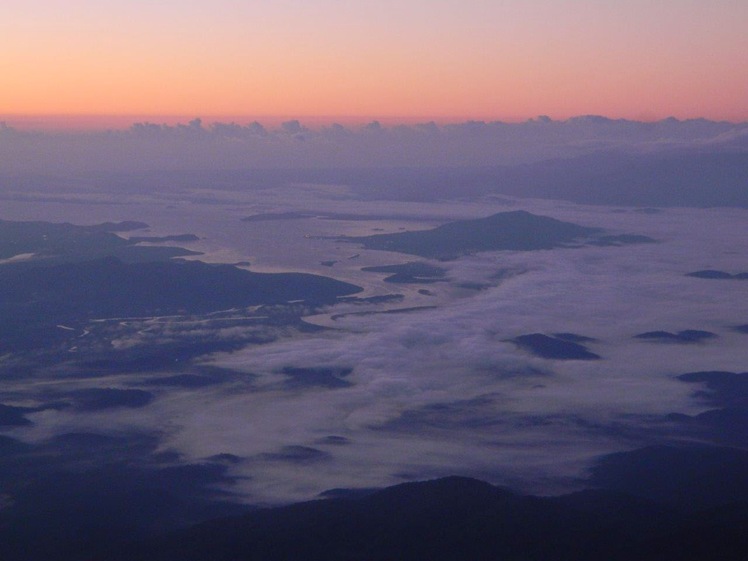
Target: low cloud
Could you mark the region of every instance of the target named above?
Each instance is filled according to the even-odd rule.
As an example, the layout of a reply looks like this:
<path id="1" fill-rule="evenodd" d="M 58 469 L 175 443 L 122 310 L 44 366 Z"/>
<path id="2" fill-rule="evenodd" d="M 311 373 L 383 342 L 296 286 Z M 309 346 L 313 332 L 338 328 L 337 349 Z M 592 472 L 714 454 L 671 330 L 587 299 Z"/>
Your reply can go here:
<path id="1" fill-rule="evenodd" d="M 197 118 L 187 124 L 169 125 L 146 122 L 134 123 L 130 129 L 80 133 L 50 133 L 21 131 L 5 124 L 0 125 L 0 164 L 6 174 L 97 171 L 192 170 L 197 169 L 302 168 L 407 167 L 492 166 L 524 163 L 554 158 L 566 158 L 601 151 L 620 151 L 640 154 L 683 149 L 744 150 L 748 124 L 697 120 L 682 121 L 671 119 L 650 123 L 587 116 L 560 121 L 536 119 L 520 123 L 474 121 L 447 125 L 431 123 L 385 127 L 376 122 L 360 127 L 344 127 L 340 123 L 311 130 L 295 119 L 270 130 L 257 121 L 245 124 L 215 122 L 207 125 Z"/>
<path id="2" fill-rule="evenodd" d="M 252 392 L 202 398 L 199 414 L 184 416 L 169 438 L 169 444 L 196 459 L 227 451 L 254 460 L 235 468 L 253 476 L 246 489 L 256 498 L 296 497 L 330 487 L 383 485 L 405 479 L 460 473 L 543 492 L 570 488 L 597 455 L 666 438 L 669 413 L 699 414 L 705 408 L 675 376 L 688 370 L 741 369 L 743 336 L 730 328 L 748 315 L 739 282 L 729 286 L 686 277 L 683 272 L 733 260 L 744 218 L 740 212 L 672 210 L 659 213 L 611 213 L 603 209 L 572 207 L 556 210 L 556 217 L 583 223 L 632 230 L 659 239 L 658 244 L 482 254 L 443 264 L 452 283 L 471 281 L 488 285 L 434 309 L 399 315 L 344 316 L 336 321 L 339 331 L 276 342 L 214 357 L 212 363 L 255 375 Z M 584 343 L 601 361 L 558 360 L 536 357 L 506 340 L 536 332 L 581 334 L 595 339 Z M 657 330 L 676 332 L 691 328 L 705 329 L 721 335 L 701 345 L 655 345 L 633 337 L 638 333 Z M 315 384 L 287 384 L 287 372 L 306 368 L 324 372 L 347 372 L 345 384 L 333 389 Z M 301 463 L 277 462 L 278 446 L 316 448 L 330 455 L 324 463 L 308 469 Z M 169 404 L 169 417 L 190 407 L 187 401 Z M 330 436 L 346 438 L 346 447 L 327 441 Z M 523 272 L 516 275 L 496 275 L 506 270 Z M 719 226 L 711 219 L 720 216 Z"/>
<path id="3" fill-rule="evenodd" d="M 703 370 L 745 371 L 745 335 L 732 328 L 748 322 L 748 307 L 742 282 L 712 282 L 686 276 L 686 272 L 706 269 L 735 270 L 735 257 L 744 253 L 745 210 L 668 208 L 652 213 L 619 208 L 587 207 L 544 201 L 523 201 L 522 209 L 587 226 L 651 236 L 657 243 L 612 247 L 591 247 L 523 252 L 486 252 L 438 264 L 445 269 L 445 282 L 427 285 L 434 295 L 418 295 L 415 287 L 394 286 L 408 296 L 396 306 L 433 303 L 437 307 L 398 314 L 343 315 L 327 321 L 336 329 L 313 333 L 277 334 L 275 341 L 209 357 L 187 374 L 205 375 L 205 365 L 222 367 L 233 372 L 227 384 L 204 385 L 192 378 L 174 380 L 162 386 L 148 384 L 142 373 L 122 374 L 121 384 L 136 388 L 139 381 L 155 396 L 151 404 L 137 409 L 113 408 L 84 414 L 71 408 L 26 414 L 35 425 L 13 427 L 11 434 L 37 441 L 61 431 L 160 429 L 163 449 L 180 451 L 191 462 L 227 453 L 238 459 L 227 468 L 234 475 L 245 477 L 236 487 L 252 501 L 304 499 L 332 487 L 368 487 L 449 474 L 471 475 L 530 491 L 549 492 L 574 488 L 596 456 L 667 437 L 668 414 L 700 415 L 707 407 L 692 396 L 694 387 L 675 378 L 678 374 Z M 601 360 L 558 360 L 536 356 L 507 341 L 531 333 L 574 333 L 592 338 L 583 344 Z M 394 287 L 379 281 L 385 274 L 361 271 L 362 266 L 406 262 L 410 257 L 340 245 L 329 239 L 315 240 L 335 257 L 361 252 L 360 258 L 335 265 L 336 276 L 372 279 L 369 284 L 390 294 Z M 697 345 L 660 345 L 633 337 L 651 331 L 678 333 L 693 328 L 719 335 Z M 341 234 L 375 225 L 310 219 L 283 223 L 270 233 L 304 232 L 315 226 Z M 469 206 L 433 204 L 417 208 L 423 217 L 486 213 L 488 202 Z M 237 232 L 262 232 L 269 226 L 237 220 L 232 224 L 216 220 L 215 231 L 252 245 Z M 172 339 L 181 335 L 181 326 L 165 326 L 152 335 Z M 358 201 L 337 201 L 335 211 L 360 212 Z M 378 203 L 377 213 L 404 212 L 400 203 Z M 328 311 L 330 315 L 363 308 L 345 303 Z M 18 383 L 6 389 L 27 396 L 30 385 Z M 103 382 L 71 380 L 77 389 Z M 184 332 L 207 336 L 197 323 Z M 273 196 L 288 199 L 288 191 L 278 190 Z M 133 334 L 129 342 L 141 342 L 142 334 Z M 396 231 L 399 221 L 382 225 Z"/>

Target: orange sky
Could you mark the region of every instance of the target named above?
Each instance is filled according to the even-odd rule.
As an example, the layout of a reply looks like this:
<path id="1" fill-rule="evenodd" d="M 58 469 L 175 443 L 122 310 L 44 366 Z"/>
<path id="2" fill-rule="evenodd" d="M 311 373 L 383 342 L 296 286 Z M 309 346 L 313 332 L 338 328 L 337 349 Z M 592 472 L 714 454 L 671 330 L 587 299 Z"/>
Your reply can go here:
<path id="1" fill-rule="evenodd" d="M 658 3 L 630 0 L 616 4 L 593 0 L 400 0 L 346 2 L 339 0 L 252 2 L 233 0 L 183 0 L 108 2 L 89 0 L 11 0 L 0 5 L 0 120 L 27 123 L 52 123 L 85 126 L 75 115 L 122 116 L 122 125 L 145 116 L 163 120 L 167 116 L 230 116 L 235 119 L 327 116 L 329 120 L 363 119 L 448 120 L 481 119 L 521 120 L 545 113 L 558 120 L 583 113 L 648 120 L 667 117 L 748 120 L 748 3 L 743 0 L 662 0 Z"/>

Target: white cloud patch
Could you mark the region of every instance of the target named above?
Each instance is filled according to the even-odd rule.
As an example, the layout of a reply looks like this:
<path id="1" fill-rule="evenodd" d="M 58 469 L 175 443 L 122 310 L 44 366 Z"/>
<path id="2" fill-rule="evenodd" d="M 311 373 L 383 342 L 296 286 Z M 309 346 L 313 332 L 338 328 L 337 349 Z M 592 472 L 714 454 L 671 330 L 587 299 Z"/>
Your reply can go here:
<path id="1" fill-rule="evenodd" d="M 646 427 L 650 418 L 676 411 L 694 414 L 702 408 L 689 397 L 693 389 L 672 379 L 675 374 L 697 370 L 745 370 L 745 336 L 728 330 L 730 325 L 744 323 L 748 310 L 742 282 L 721 283 L 683 276 L 687 272 L 707 266 L 735 266 L 735 254 L 744 239 L 746 218 L 744 211 L 674 210 L 654 215 L 567 206 L 556 211 L 557 217 L 650 235 L 661 242 L 631 246 L 482 254 L 446 264 L 452 278 L 487 283 L 496 271 L 507 269 L 526 272 L 492 284 L 491 288 L 458 297 L 435 309 L 399 314 L 347 316 L 336 321 L 340 331 L 279 342 L 215 357 L 214 364 L 259 374 L 258 388 L 276 388 L 285 366 L 352 368 L 351 387 L 333 390 L 259 391 L 207 400 L 192 414 L 188 395 L 171 403 L 169 415 L 180 419 L 170 443 L 196 458 L 226 451 L 250 458 L 284 446 L 312 446 L 327 435 L 345 436 L 351 444 L 326 449 L 333 458 L 312 467 L 245 464 L 253 479 L 246 487 L 256 498 L 291 497 L 332 486 L 383 485 L 404 477 L 457 473 L 473 474 L 536 491 L 552 490 L 580 475 L 593 456 L 632 445 L 609 426 Z M 532 356 L 506 341 L 520 334 L 570 332 L 596 338 L 588 347 L 604 358 L 599 361 L 550 361 Z M 719 334 L 715 340 L 696 345 L 657 345 L 632 338 L 640 332 L 658 330 L 705 329 Z"/>
<path id="2" fill-rule="evenodd" d="M 694 388 L 673 379 L 676 374 L 699 370 L 746 371 L 745 335 L 732 331 L 729 326 L 748 323 L 748 283 L 735 281 L 712 281 L 684 276 L 690 271 L 711 268 L 745 272 L 746 211 L 737 209 L 671 209 L 655 212 L 562 204 L 550 201 L 510 201 L 512 206 L 589 226 L 653 237 L 658 243 L 543 251 L 482 253 L 442 264 L 450 281 L 426 286 L 434 296 L 418 294 L 417 287 L 384 284 L 381 274 L 361 272 L 362 266 L 410 261 L 413 257 L 366 250 L 331 239 L 315 239 L 316 234 L 348 235 L 381 226 L 389 231 L 419 223 L 414 219 L 357 222 L 310 219 L 262 224 L 238 221 L 254 203 L 262 210 L 295 210 L 309 201 L 293 197 L 304 188 L 276 189 L 258 204 L 243 192 L 236 195 L 237 205 L 193 203 L 168 211 L 150 209 L 157 229 L 189 222 L 205 239 L 200 248 L 257 262 L 260 267 L 309 270 L 365 285 L 368 295 L 400 292 L 405 300 L 389 307 L 436 306 L 401 314 L 346 315 L 327 322 L 338 329 L 300 335 L 209 358 L 204 362 L 248 373 L 245 381 L 197 389 L 153 388 L 154 402 L 136 411 L 105 411 L 83 416 L 67 409 L 33 413 L 34 427 L 14 429 L 16 435 L 39 439 L 62 430 L 156 430 L 164 434 L 163 449 L 175 449 L 193 460 L 227 452 L 245 459 L 231 468 L 235 474 L 249 477 L 239 485 L 249 500 L 288 500 L 306 498 L 331 487 L 386 485 L 406 479 L 460 473 L 543 493 L 572 487 L 596 455 L 633 446 L 653 420 L 670 412 L 697 413 L 703 408 L 689 397 Z M 521 334 L 571 332 L 596 339 L 586 344 L 602 361 L 545 360 L 532 355 L 508 341 Z M 507 208 L 502 201 L 483 200 L 458 204 L 370 203 L 365 209 L 380 214 L 421 214 L 420 227 L 432 226 L 434 217 L 484 215 Z M 286 386 L 285 367 L 353 369 L 344 379 L 352 385 L 337 388 Z M 661 345 L 634 339 L 635 334 L 655 330 L 678 331 L 688 329 L 712 330 L 719 337 L 697 345 Z M 311 200 L 340 212 L 360 212 L 364 203 L 307 193 Z M 282 454 L 296 446 L 319 451 L 314 462 L 283 461 Z M 380 311 L 387 307 L 349 305 L 329 309 L 328 315 L 359 310 Z M 103 211 L 124 220 L 138 206 Z M 332 269 L 319 265 L 322 258 L 340 260 Z M 118 377 L 119 385 L 138 380 L 134 375 Z M 240 334 L 228 329 L 223 335 L 230 339 Z M 161 336 L 176 336 L 166 325 Z"/>

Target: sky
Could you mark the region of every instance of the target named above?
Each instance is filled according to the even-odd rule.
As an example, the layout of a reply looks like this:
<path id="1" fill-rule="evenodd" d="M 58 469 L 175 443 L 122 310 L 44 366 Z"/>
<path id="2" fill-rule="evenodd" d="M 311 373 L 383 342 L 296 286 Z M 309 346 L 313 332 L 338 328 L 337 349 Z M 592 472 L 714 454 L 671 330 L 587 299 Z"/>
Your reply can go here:
<path id="1" fill-rule="evenodd" d="M 347 123 L 372 119 L 445 122 L 472 119 L 519 121 L 543 114 L 558 119 L 587 114 L 651 121 L 668 117 L 748 121 L 748 4 L 743 0 L 678 0 L 610 2 L 599 0 L 314 0 L 241 1 L 237 0 L 127 0 L 7 0 L 0 5 L 0 119 L 13 125 L 44 122 L 67 126 L 101 122 L 129 125 L 137 117 L 304 118 Z"/>

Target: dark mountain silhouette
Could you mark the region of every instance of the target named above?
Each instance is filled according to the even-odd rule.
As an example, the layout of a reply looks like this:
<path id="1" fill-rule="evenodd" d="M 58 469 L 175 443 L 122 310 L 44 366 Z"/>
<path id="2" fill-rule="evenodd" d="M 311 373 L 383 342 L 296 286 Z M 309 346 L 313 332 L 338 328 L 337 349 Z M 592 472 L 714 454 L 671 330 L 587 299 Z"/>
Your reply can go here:
<path id="1" fill-rule="evenodd" d="M 132 238 L 128 240 L 118 236 L 115 232 L 129 231 L 148 227 L 146 223 L 129 221 L 117 223 L 106 223 L 90 226 L 83 226 L 66 223 L 34 222 L 21 222 L 0 220 L 0 259 L 8 259 L 18 255 L 33 254 L 32 261 L 54 262 L 69 261 L 83 261 L 106 256 L 114 256 L 127 262 L 161 260 L 173 257 L 198 254 L 196 252 L 177 247 L 145 247 L 136 245 L 140 241 L 195 241 L 196 237 L 188 234 L 161 238 Z"/>
<path id="2" fill-rule="evenodd" d="M 276 303 L 292 300 L 307 300 L 317 302 L 330 302 L 341 296 L 360 292 L 360 287 L 325 277 L 299 273 L 282 273 L 276 274 L 254 273 L 228 265 L 215 265 L 194 261 L 178 262 L 170 261 L 127 264 L 116 258 L 110 257 L 91 261 L 61 264 L 46 268 L 18 265 L 0 267 L 0 300 L 4 305 L 37 307 L 44 306 L 48 314 L 117 316 L 175 312 L 179 310 L 196 313 L 242 306 Z"/>
<path id="3" fill-rule="evenodd" d="M 26 413 L 33 412 L 34 410 L 30 408 L 11 406 L 0 403 L 0 427 L 7 426 L 20 426 L 29 425 L 32 423 L 25 416 Z"/>
<path id="4" fill-rule="evenodd" d="M 446 273 L 443 268 L 424 262 L 411 262 L 403 264 L 365 267 L 360 270 L 370 272 L 387 273 L 390 275 L 384 279 L 385 282 L 406 284 L 413 283 L 431 283 L 443 281 Z"/>
<path id="5" fill-rule="evenodd" d="M 523 335 L 519 336 L 509 341 L 514 343 L 521 348 L 526 350 L 539 357 L 549 359 L 572 360 L 593 360 L 600 359 L 600 356 L 587 350 L 587 348 L 576 341 L 590 341 L 594 339 L 573 334 L 557 334 L 553 337 L 538 333 Z"/>
<path id="6" fill-rule="evenodd" d="M 695 446 L 651 446 L 628 452 L 612 454 L 601 459 L 593 469 L 591 480 L 593 485 L 664 503 L 685 511 L 713 508 L 739 501 L 748 501 L 748 450 L 725 447 Z"/>
<path id="7" fill-rule="evenodd" d="M 623 243 L 639 243 L 653 240 L 642 236 L 630 237 L 605 235 L 602 229 L 585 227 L 544 216 L 535 215 L 525 211 L 511 211 L 497 214 L 484 218 L 451 222 L 430 230 L 414 231 L 358 237 L 348 237 L 342 239 L 363 244 L 368 249 L 384 250 L 416 255 L 428 258 L 449 259 L 476 252 L 499 250 L 533 250 L 548 249 L 596 241 L 605 245 L 615 245 Z"/>
<path id="8" fill-rule="evenodd" d="M 683 374 L 677 377 L 680 381 L 693 384 L 703 384 L 707 390 L 697 391 L 695 396 L 707 400 L 711 405 L 729 406 L 738 407 L 736 406 L 748 407 L 748 372 L 738 373 L 723 371 L 701 371 Z"/>
<path id="9" fill-rule="evenodd" d="M 634 336 L 635 338 L 658 343 L 672 343 L 693 344 L 718 337 L 715 333 L 707 331 L 690 329 L 684 330 L 674 333 L 662 330 L 641 333 Z"/>
<path id="10" fill-rule="evenodd" d="M 713 442 L 733 446 L 748 447 L 748 373 L 737 373 L 722 371 L 702 371 L 683 374 L 677 377 L 679 381 L 702 387 L 691 395 L 704 403 L 715 408 L 692 416 L 680 414 L 671 414 L 670 419 L 679 423 L 692 435 Z"/>
<path id="11" fill-rule="evenodd" d="M 54 343 L 66 334 L 57 324 L 75 324 L 92 318 L 123 317 L 199 313 L 264 304 L 282 303 L 292 300 L 303 300 L 314 304 L 331 303 L 338 297 L 361 292 L 359 287 L 330 278 L 308 274 L 294 273 L 267 274 L 250 272 L 230 265 L 215 265 L 194 261 L 163 261 L 126 263 L 112 256 L 89 261 L 69 262 L 46 266 L 29 263 L 7 264 L 0 266 L 0 348 L 30 348 Z"/>
<path id="12" fill-rule="evenodd" d="M 734 497 L 722 494 L 720 487 L 712 493 L 711 481 L 690 481 L 691 461 L 699 462 L 703 457 L 686 450 L 682 457 L 669 450 L 646 449 L 621 455 L 599 465 L 596 476 L 608 475 L 611 486 L 628 488 L 640 474 L 637 467 L 644 458 L 652 459 L 656 476 L 644 477 L 644 486 L 633 493 L 601 489 L 548 498 L 523 495 L 473 479 L 457 477 L 400 485 L 375 492 L 332 494 L 347 497 L 319 500 L 276 508 L 260 509 L 239 517 L 211 521 L 183 531 L 132 545 L 104 559 L 115 561 L 134 559 L 145 561 L 267 561 L 301 559 L 312 561 L 411 560 L 451 561 L 457 559 L 484 560 L 558 560 L 677 561 L 709 559 L 708 551 L 720 552 L 719 560 L 744 560 L 748 509 L 740 499 L 746 487 L 740 476 L 741 491 Z M 744 459 L 726 464 L 726 483 L 746 466 Z M 655 478 L 665 478 L 673 471 L 671 483 L 655 489 L 659 493 L 646 497 Z M 707 461 L 707 470 L 731 455 L 718 449 L 715 461 Z M 619 473 L 614 467 L 626 465 L 635 471 Z M 692 551 L 677 544 L 697 543 Z M 682 501 L 691 493 L 697 499 L 692 503 Z M 662 463 L 675 458 L 672 470 Z M 708 518 L 701 518 L 701 512 L 709 512 Z"/>
<path id="13" fill-rule="evenodd" d="M 0 514 L 0 555 L 4 561 L 273 561 L 302 559 L 311 561 L 470 560 L 647 561 L 745 560 L 748 523 L 748 450 L 703 446 L 655 446 L 603 456 L 592 469 L 588 490 L 555 497 L 529 496 L 466 477 L 452 477 L 373 490 L 333 490 L 318 500 L 272 508 L 258 508 L 227 503 L 215 485 L 230 483 L 226 467 L 242 459 L 222 453 L 199 464 L 180 465 L 178 455 L 158 452 L 156 436 L 136 435 L 115 437 L 70 433 L 33 445 L 0 435 L 0 483 L 4 483 Z M 306 446 L 285 446 L 265 459 L 312 470 L 329 459 L 328 453 Z M 345 438 L 331 436 L 325 439 L 345 446 Z"/>
<path id="14" fill-rule="evenodd" d="M 687 273 L 686 276 L 705 279 L 726 280 L 748 280 L 748 272 L 744 272 L 732 274 L 721 270 L 701 270 Z"/>

